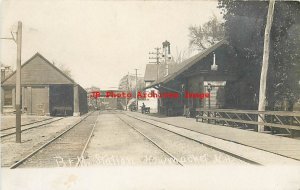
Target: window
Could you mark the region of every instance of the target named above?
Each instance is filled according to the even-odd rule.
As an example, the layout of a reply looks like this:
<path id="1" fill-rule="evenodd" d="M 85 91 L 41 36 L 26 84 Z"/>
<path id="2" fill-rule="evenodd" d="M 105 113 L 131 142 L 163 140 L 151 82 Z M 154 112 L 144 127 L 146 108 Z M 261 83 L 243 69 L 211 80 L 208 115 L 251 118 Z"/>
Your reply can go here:
<path id="1" fill-rule="evenodd" d="M 4 90 L 4 106 L 8 106 L 12 105 L 12 90 Z"/>

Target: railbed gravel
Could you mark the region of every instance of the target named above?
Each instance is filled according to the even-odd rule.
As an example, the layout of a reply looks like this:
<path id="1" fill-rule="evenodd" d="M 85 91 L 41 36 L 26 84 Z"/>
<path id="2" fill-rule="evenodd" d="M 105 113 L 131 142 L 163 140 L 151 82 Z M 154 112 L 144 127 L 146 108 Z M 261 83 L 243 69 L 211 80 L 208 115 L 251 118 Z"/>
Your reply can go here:
<path id="1" fill-rule="evenodd" d="M 1 138 L 1 167 L 9 167 L 41 146 L 57 135 L 77 122 L 80 121 L 81 117 L 67 117 L 63 119 L 53 123 L 26 131 L 22 132 L 22 143 L 15 143 L 15 135 L 10 136 Z"/>
<path id="2" fill-rule="evenodd" d="M 146 123 L 124 115 L 119 115 L 143 133 L 153 140 L 158 144 L 168 151 L 178 159 L 184 165 L 218 165 L 216 164 L 224 165 L 224 164 L 228 165 L 232 164 L 234 165 L 247 164 L 247 163 L 234 157 L 224 153 L 218 151 L 199 143 L 192 140 L 187 139 L 178 135 Z"/>

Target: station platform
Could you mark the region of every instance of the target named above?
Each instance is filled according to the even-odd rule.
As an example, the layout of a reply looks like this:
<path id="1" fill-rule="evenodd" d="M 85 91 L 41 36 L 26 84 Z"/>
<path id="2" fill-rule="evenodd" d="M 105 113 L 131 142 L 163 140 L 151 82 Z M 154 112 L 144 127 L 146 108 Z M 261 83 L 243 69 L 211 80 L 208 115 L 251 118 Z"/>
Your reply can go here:
<path id="1" fill-rule="evenodd" d="M 126 114 L 138 117 L 141 117 L 158 121 L 175 126 L 181 127 L 199 132 L 206 135 L 246 146 L 254 148 L 279 155 L 290 158 L 300 161 L 300 140 L 286 137 L 276 136 L 270 134 L 260 133 L 253 131 L 249 131 L 225 126 L 209 124 L 208 123 L 196 122 L 196 118 L 188 118 L 181 116 L 174 117 L 158 116 L 153 116 L 136 112 L 126 112 Z"/>

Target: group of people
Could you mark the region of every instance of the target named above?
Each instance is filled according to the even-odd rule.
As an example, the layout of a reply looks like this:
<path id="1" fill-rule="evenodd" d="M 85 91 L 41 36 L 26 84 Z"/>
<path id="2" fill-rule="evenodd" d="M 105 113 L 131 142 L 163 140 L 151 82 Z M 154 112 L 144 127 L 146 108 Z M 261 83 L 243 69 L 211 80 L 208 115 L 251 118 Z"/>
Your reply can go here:
<path id="1" fill-rule="evenodd" d="M 146 113 L 150 113 L 150 108 L 149 107 L 145 107 L 147 106 L 143 103 L 142 102 L 141 111 L 143 114 Z M 137 106 L 134 104 L 130 106 L 130 111 L 136 111 L 137 109 L 136 110 Z"/>

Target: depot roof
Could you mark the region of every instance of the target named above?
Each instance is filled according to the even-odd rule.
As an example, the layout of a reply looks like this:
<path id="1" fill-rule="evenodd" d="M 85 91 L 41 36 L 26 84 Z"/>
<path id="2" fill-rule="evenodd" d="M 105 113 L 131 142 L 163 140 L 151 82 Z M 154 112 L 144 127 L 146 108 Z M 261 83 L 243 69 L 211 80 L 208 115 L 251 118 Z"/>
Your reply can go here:
<path id="1" fill-rule="evenodd" d="M 178 76 L 188 69 L 211 53 L 221 46 L 225 44 L 229 44 L 227 40 L 223 40 L 210 47 L 204 51 L 195 55 L 179 64 L 175 71 L 173 73 L 161 78 L 157 81 L 145 88 L 151 88 L 160 84 L 166 83 L 172 80 L 176 77 Z"/>

